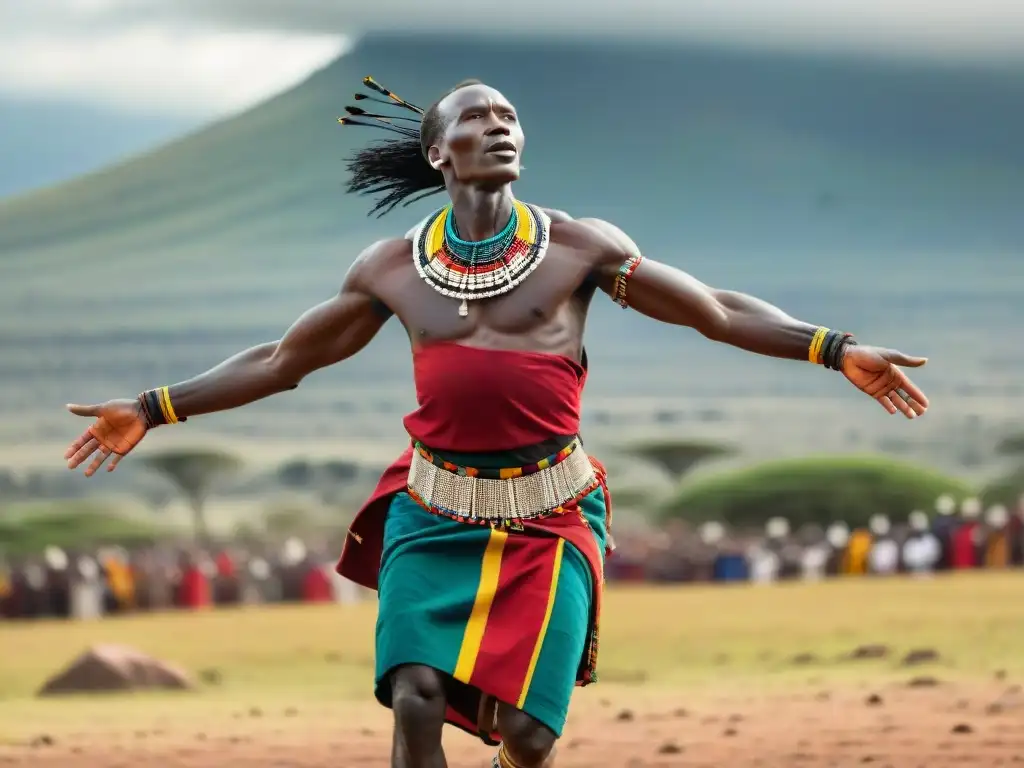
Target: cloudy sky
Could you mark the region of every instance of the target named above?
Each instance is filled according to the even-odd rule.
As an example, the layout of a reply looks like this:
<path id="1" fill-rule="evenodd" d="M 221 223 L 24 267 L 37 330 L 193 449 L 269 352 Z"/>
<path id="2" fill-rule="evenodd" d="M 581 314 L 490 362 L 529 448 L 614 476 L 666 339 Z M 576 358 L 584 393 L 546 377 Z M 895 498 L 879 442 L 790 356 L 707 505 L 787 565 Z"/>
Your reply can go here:
<path id="1" fill-rule="evenodd" d="M 748 45 L 818 48 L 980 60 L 1024 56 L 1024 0 L 628 0 L 519 0 L 515 2 L 444 0 L 374 0 L 368 3 L 349 0 L 1 0 L 0 5 L 0 99 L 85 102 L 136 115 L 165 116 L 200 121 L 242 108 L 294 83 L 339 54 L 360 31 L 387 29 L 475 29 L 644 35 Z"/>

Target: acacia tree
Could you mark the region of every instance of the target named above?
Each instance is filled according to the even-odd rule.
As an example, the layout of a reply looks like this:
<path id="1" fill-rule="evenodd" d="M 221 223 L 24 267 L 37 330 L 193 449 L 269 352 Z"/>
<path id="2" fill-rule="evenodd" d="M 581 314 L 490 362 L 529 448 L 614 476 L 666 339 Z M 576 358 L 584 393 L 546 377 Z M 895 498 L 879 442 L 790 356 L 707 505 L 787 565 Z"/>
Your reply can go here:
<path id="1" fill-rule="evenodd" d="M 997 446 L 997 452 L 1002 455 L 1012 457 L 1024 457 L 1024 433 L 1019 433 L 1004 437 Z"/>
<path id="2" fill-rule="evenodd" d="M 144 465 L 171 481 L 184 496 L 191 509 L 194 534 L 197 541 L 203 541 L 209 536 L 205 512 L 206 501 L 210 491 L 217 481 L 240 468 L 242 463 L 236 456 L 222 451 L 203 449 L 180 449 L 145 457 L 143 461 Z"/>
<path id="3" fill-rule="evenodd" d="M 731 447 L 713 442 L 686 440 L 663 440 L 635 444 L 626 448 L 625 452 L 655 465 L 668 474 L 678 483 L 699 464 L 710 460 L 732 455 L 736 451 Z"/>

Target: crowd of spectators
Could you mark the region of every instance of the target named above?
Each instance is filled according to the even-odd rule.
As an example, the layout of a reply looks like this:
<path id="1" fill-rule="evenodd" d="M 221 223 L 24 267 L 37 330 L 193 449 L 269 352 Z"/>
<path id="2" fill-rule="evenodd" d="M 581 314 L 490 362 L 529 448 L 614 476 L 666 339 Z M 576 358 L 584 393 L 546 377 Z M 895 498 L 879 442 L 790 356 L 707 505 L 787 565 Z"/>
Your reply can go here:
<path id="1" fill-rule="evenodd" d="M 841 523 L 793 528 L 784 517 L 773 517 L 762 530 L 736 530 L 715 522 L 692 527 L 678 521 L 661 529 L 616 531 L 616 548 L 606 565 L 608 582 L 754 582 L 905 573 L 924 575 L 946 570 L 1024 567 L 1024 497 L 1013 511 L 997 505 L 985 511 L 976 499 L 941 498 L 932 517 L 918 510 L 899 522 L 876 514 L 863 529 Z M 135 612 L 283 602 L 348 603 L 374 599 L 374 593 L 336 575 L 332 547 L 312 548 L 299 538 L 289 538 L 274 546 L 231 543 L 222 546 L 190 547 L 157 544 L 134 548 L 100 547 L 92 551 L 68 552 L 51 546 L 36 556 L 0 561 L 0 620 L 51 618 L 87 619 Z"/>

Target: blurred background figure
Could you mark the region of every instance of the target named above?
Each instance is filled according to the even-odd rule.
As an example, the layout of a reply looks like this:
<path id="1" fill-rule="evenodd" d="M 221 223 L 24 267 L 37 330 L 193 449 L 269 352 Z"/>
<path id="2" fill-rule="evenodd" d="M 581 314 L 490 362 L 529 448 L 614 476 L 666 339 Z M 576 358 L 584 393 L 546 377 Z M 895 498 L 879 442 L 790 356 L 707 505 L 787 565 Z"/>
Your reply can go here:
<path id="1" fill-rule="evenodd" d="M 1015 514 L 1011 515 L 1008 530 L 1008 534 L 1010 541 L 1011 562 L 1015 566 L 1019 567 L 1024 566 L 1024 494 L 1021 494 L 1016 504 Z"/>
<path id="2" fill-rule="evenodd" d="M 44 560 L 46 572 L 46 584 L 47 604 L 46 615 L 55 618 L 68 618 L 70 609 L 70 587 L 69 556 L 62 548 L 51 546 L 44 550 Z"/>
<path id="3" fill-rule="evenodd" d="M 848 542 L 845 549 L 843 563 L 841 567 L 841 572 L 847 575 L 866 575 L 869 571 L 869 559 L 873 543 L 873 538 L 870 530 L 865 527 L 859 527 L 850 532 Z"/>
<path id="4" fill-rule="evenodd" d="M 800 575 L 804 580 L 817 581 L 825 578 L 828 574 L 829 562 L 832 556 L 832 548 L 827 540 L 825 531 L 818 525 L 809 524 L 801 527 L 798 533 L 798 545 L 800 552 Z"/>
<path id="5" fill-rule="evenodd" d="M 92 620 L 102 618 L 104 614 L 104 608 L 105 588 L 102 569 L 96 559 L 88 554 L 83 553 L 75 557 L 71 565 L 71 588 L 70 611 L 71 617 L 77 620 Z"/>
<path id="6" fill-rule="evenodd" d="M 908 521 L 910 530 L 902 548 L 902 558 L 905 570 L 918 576 L 934 572 L 940 566 L 942 555 L 942 548 L 938 538 L 929 527 L 929 521 L 924 511 L 916 510 L 910 514 Z"/>
<path id="7" fill-rule="evenodd" d="M 1010 519 L 1009 513 L 1006 507 L 1002 505 L 995 505 L 986 510 L 984 521 L 984 525 L 980 527 L 980 535 L 981 551 L 979 555 L 980 564 L 985 568 L 1002 569 L 1010 566 L 1010 544 L 1008 527 Z"/>
<path id="8" fill-rule="evenodd" d="M 954 535 L 958 526 L 958 520 L 956 516 L 957 500 L 951 495 L 945 494 L 938 497 L 935 502 L 935 510 L 936 514 L 932 521 L 932 532 L 940 544 L 941 554 L 938 566 L 938 570 L 947 570 L 953 567 Z"/>
<path id="9" fill-rule="evenodd" d="M 279 579 L 267 559 L 261 555 L 253 555 L 247 561 L 244 573 L 242 592 L 242 600 L 245 605 L 267 604 L 277 602 L 281 599 L 281 588 Z"/>
<path id="10" fill-rule="evenodd" d="M 210 580 L 210 576 L 215 570 L 211 568 L 205 553 L 199 549 L 190 549 L 181 552 L 179 556 L 178 579 L 176 590 L 175 603 L 178 607 L 190 610 L 199 610 L 208 608 L 212 606 L 212 590 Z"/>
<path id="11" fill-rule="evenodd" d="M 982 504 L 979 499 L 973 497 L 963 500 L 960 506 L 960 518 L 955 527 L 951 532 L 951 564 L 953 569 L 971 569 L 979 566 L 979 547 L 981 543 L 980 517 L 982 510 Z"/>
<path id="12" fill-rule="evenodd" d="M 876 514 L 869 521 L 869 530 L 871 534 L 872 540 L 868 561 L 870 572 L 877 575 L 892 575 L 900 571 L 900 547 L 892 534 L 890 520 L 886 515 Z"/>
<path id="13" fill-rule="evenodd" d="M 747 558 L 751 582 L 757 584 L 763 585 L 775 583 L 778 579 L 781 566 L 780 557 L 767 541 L 757 541 L 750 545 L 747 551 Z"/>
<path id="14" fill-rule="evenodd" d="M 829 547 L 829 556 L 826 568 L 829 575 L 835 576 L 844 573 L 847 549 L 849 545 L 850 535 L 850 529 L 848 525 L 842 522 L 835 522 L 830 524 L 826 532 L 826 541 Z"/>
<path id="15" fill-rule="evenodd" d="M 700 526 L 699 535 L 702 543 L 714 557 L 712 579 L 717 582 L 730 582 L 747 581 L 749 577 L 749 568 L 741 548 L 733 541 L 729 539 L 727 529 L 722 523 L 715 521 L 709 521 Z"/>

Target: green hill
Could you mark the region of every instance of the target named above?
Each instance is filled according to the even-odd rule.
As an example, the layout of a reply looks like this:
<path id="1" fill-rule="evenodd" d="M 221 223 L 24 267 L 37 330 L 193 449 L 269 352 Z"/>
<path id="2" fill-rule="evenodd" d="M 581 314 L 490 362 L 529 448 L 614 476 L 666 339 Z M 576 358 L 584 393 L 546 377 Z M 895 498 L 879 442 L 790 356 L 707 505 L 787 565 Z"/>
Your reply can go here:
<path id="1" fill-rule="evenodd" d="M 109 396 L 184 377 L 251 343 L 275 337 L 303 308 L 333 292 L 358 249 L 380 234 L 402 232 L 439 201 L 431 200 L 380 221 L 366 218 L 367 201 L 343 196 L 343 158 L 375 135 L 366 129 L 341 129 L 334 120 L 366 73 L 423 105 L 459 79 L 479 76 L 506 92 L 519 108 L 529 137 L 520 197 L 575 213 L 608 217 L 631 232 L 648 254 L 686 268 L 709 282 L 756 292 L 802 316 L 933 355 L 937 364 L 922 378 L 941 397 L 1019 397 L 1020 362 L 1008 361 L 1006 332 L 1022 319 L 1024 227 L 1024 73 L 624 44 L 372 37 L 306 82 L 259 106 L 124 164 L 0 205 L 0 416 L 0 440 L 29 442 L 67 434 L 56 407 L 67 400 Z M 675 329 L 655 327 L 608 304 L 597 309 L 590 331 L 596 397 L 624 390 L 650 397 L 726 398 L 821 393 L 819 380 L 789 366 L 720 350 Z M 246 434 L 292 434 L 296 417 L 315 435 L 351 434 L 354 413 L 396 413 L 410 401 L 402 330 L 393 327 L 352 365 L 324 374 L 293 395 L 210 423 Z"/>

